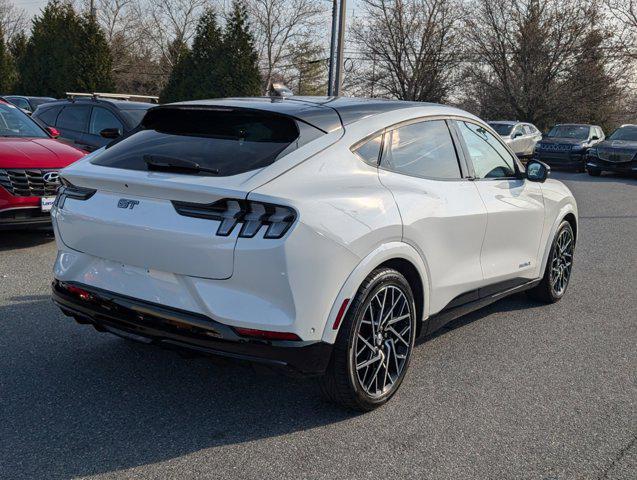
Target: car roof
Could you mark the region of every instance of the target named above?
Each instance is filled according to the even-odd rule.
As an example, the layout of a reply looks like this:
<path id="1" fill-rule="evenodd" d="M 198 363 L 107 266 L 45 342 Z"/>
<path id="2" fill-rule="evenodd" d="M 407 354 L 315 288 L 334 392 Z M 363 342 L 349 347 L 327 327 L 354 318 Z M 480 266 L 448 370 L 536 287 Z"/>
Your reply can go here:
<path id="1" fill-rule="evenodd" d="M 560 123 L 562 124 L 557 124 L 554 126 L 572 126 L 591 127 L 597 127 L 597 125 L 588 124 L 578 123 Z"/>
<path id="2" fill-rule="evenodd" d="M 412 107 L 424 107 L 449 108 L 450 112 L 458 113 L 457 109 L 432 103 L 367 98 L 294 96 L 292 97 L 249 97 L 186 101 L 163 105 L 155 108 L 170 108 L 175 106 L 185 108 L 197 106 L 239 108 L 262 110 L 294 117 L 327 132 L 334 130 L 368 117 L 379 114 Z"/>

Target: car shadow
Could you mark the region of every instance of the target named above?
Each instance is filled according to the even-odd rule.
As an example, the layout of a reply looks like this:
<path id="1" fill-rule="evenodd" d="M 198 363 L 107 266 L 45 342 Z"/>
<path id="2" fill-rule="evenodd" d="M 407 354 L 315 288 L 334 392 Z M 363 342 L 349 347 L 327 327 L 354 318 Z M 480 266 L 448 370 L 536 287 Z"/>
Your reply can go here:
<path id="1" fill-rule="evenodd" d="M 301 380 L 256 371 L 240 364 L 202 359 L 182 359 L 176 353 L 126 341 L 114 336 L 95 332 L 91 327 L 77 324 L 57 311 L 47 296 L 21 296 L 10 299 L 9 305 L 0 306 L 0 370 L 6 378 L 0 378 L 0 439 L 0 478 L 76 477 L 109 472 L 168 460 L 200 450 L 278 436 L 344 421 L 357 415 L 322 401 L 316 383 L 310 379 Z M 419 344 L 480 319 L 497 311 L 510 311 L 540 306 L 521 294 L 501 301 L 454 321 Z"/>
<path id="2" fill-rule="evenodd" d="M 90 326 L 80 325 L 59 313 L 47 296 L 27 296 L 11 298 L 9 305 L 0 306 L 0 352 L 0 478 L 67 478 L 109 472 L 176 458 L 189 453 L 225 445 L 248 442 L 266 437 L 274 437 L 346 420 L 356 415 L 322 401 L 315 381 L 293 379 L 277 374 L 267 374 L 239 364 L 214 362 L 209 359 L 183 359 L 173 352 L 124 340 L 112 335 L 96 333 Z"/>
<path id="3" fill-rule="evenodd" d="M 41 228 L 43 229 L 25 230 L 8 230 L 0 231 L 0 252 L 34 247 L 54 241 L 53 229 L 49 228 Z"/>

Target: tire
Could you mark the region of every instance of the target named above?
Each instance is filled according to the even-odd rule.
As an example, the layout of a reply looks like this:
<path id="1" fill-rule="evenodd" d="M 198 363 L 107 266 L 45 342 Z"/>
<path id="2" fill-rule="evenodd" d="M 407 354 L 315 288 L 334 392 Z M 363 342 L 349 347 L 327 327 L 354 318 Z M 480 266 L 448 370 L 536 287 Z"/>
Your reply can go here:
<path id="1" fill-rule="evenodd" d="M 535 287 L 529 291 L 530 296 L 545 303 L 554 303 L 560 300 L 566 292 L 572 272 L 575 237 L 571 226 L 569 222 L 564 220 L 560 225 L 552 242 L 551 249 L 543 277 L 540 283 Z M 561 275 L 561 279 L 556 278 Z"/>
<path id="2" fill-rule="evenodd" d="M 325 374 L 319 380 L 322 393 L 328 400 L 354 411 L 370 411 L 386 403 L 399 389 L 408 368 L 416 336 L 416 312 L 413 293 L 408 282 L 402 274 L 390 268 L 379 268 L 372 272 L 361 285 L 349 308 L 338 333 L 329 365 Z M 380 300 L 384 298 L 385 305 L 383 309 Z M 383 325 L 378 333 L 378 324 Z"/>
<path id="3" fill-rule="evenodd" d="M 588 168 L 587 171 L 590 176 L 592 176 L 596 177 L 600 176 L 602 172 L 600 169 L 596 168 Z"/>

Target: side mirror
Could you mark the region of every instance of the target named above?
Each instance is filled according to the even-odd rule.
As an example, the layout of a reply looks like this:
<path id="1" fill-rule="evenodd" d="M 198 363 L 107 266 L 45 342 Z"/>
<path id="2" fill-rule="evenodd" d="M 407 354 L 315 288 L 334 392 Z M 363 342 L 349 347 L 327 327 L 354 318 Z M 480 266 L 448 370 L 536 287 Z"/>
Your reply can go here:
<path id="1" fill-rule="evenodd" d="M 526 176 L 528 180 L 542 183 L 549 177 L 550 173 L 550 167 L 546 163 L 536 160 L 532 160 L 527 163 L 526 168 Z"/>
<path id="2" fill-rule="evenodd" d="M 518 131 L 513 134 L 512 139 L 518 138 L 518 137 L 522 136 L 522 132 L 521 132 Z"/>
<path id="3" fill-rule="evenodd" d="M 120 130 L 117 128 L 106 128 L 100 131 L 100 136 L 107 139 L 115 139 L 120 137 L 121 135 Z"/>
<path id="4" fill-rule="evenodd" d="M 596 135 L 595 135 L 591 137 L 591 141 L 595 141 L 601 139 Z"/>
<path id="5" fill-rule="evenodd" d="M 52 127 L 46 127 L 45 129 L 49 134 L 52 138 L 57 139 L 60 135 L 60 133 L 56 128 Z"/>

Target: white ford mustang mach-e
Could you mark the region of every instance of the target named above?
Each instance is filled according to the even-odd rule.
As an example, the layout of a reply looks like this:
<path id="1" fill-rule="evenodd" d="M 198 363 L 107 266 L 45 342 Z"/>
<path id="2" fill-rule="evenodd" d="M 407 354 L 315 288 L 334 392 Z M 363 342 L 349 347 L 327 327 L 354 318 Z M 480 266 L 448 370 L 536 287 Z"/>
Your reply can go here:
<path id="1" fill-rule="evenodd" d="M 407 369 L 417 336 L 429 334 L 452 319 L 515 292 L 527 290 L 545 302 L 559 301 L 568 287 L 577 232 L 577 208 L 572 194 L 562 183 L 548 179 L 549 167 L 533 160 L 524 168 L 495 132 L 477 117 L 457 109 L 433 104 L 360 99 L 291 97 L 283 99 L 253 98 L 185 102 L 151 108 L 138 129 L 62 171 L 63 184 L 52 213 L 59 252 L 54 267 L 53 298 L 66 314 L 106 332 L 174 348 L 258 362 L 304 375 L 318 375 L 325 395 L 352 409 L 369 410 L 387 401 L 399 388 Z"/>

